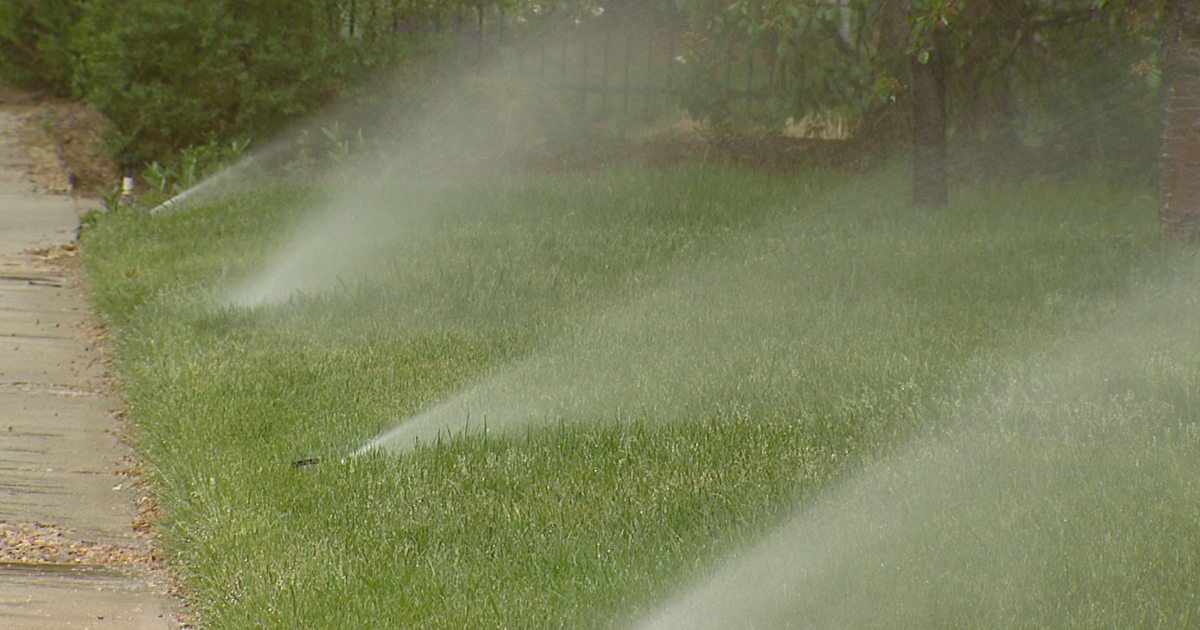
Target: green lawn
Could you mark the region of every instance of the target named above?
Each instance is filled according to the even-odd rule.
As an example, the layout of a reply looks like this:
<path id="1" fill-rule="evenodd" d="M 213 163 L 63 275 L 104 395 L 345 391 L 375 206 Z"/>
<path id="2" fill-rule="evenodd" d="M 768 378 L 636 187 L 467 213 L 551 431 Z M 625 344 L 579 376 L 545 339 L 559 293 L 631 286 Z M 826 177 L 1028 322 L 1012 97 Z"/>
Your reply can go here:
<path id="1" fill-rule="evenodd" d="M 793 595 L 766 597 L 761 627 L 934 627 L 1152 627 L 1154 620 L 1118 611 L 1184 610 L 1200 587 L 1200 490 L 1193 481 L 1200 438 L 1200 340 L 1195 262 L 1168 260 L 1158 252 L 1153 197 L 1094 178 L 960 189 L 949 207 L 935 211 L 911 207 L 903 168 L 861 175 L 818 172 L 773 178 L 733 168 L 694 165 L 663 172 L 628 166 L 594 174 L 411 183 L 355 195 L 290 187 L 153 216 L 117 213 L 90 219 L 80 238 L 93 304 L 115 339 L 115 366 L 137 442 L 162 503 L 169 550 L 202 628 L 627 628 L 676 595 L 697 611 L 772 590 L 702 586 L 729 558 L 767 555 L 789 567 L 806 563 L 801 543 L 771 543 L 800 530 L 845 561 L 805 577 L 858 593 L 841 608 L 802 579 Z M 899 534 L 874 538 L 855 500 L 896 516 Z M 410 416 L 412 432 L 362 456 L 349 455 Z M 901 588 L 870 570 L 876 561 L 913 567 Z M 1088 527 L 1054 529 L 1059 508 L 1080 514 Z M 1118 536 L 1117 559 L 1090 551 L 1102 536 Z M 1141 566 L 1139 588 L 1125 588 L 1119 577 Z M 948 504 L 926 490 L 943 483 Z M 983 553 L 964 540 L 993 540 Z"/>

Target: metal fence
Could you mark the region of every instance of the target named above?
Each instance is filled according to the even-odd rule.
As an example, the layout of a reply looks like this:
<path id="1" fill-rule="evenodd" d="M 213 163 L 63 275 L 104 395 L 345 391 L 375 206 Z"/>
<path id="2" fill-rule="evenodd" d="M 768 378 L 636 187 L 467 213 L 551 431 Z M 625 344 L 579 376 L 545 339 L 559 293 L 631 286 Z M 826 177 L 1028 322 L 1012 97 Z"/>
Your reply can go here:
<path id="1" fill-rule="evenodd" d="M 535 20 L 516 20 L 493 8 L 479 7 L 475 22 L 463 31 L 464 53 L 476 72 L 539 82 L 559 92 L 561 100 L 590 117 L 601 117 L 621 114 L 650 116 L 676 105 L 678 92 L 684 73 L 678 50 L 685 26 L 678 15 L 633 3 L 609 4 L 603 14 L 574 15 L 567 13 L 543 17 Z"/>
<path id="2" fill-rule="evenodd" d="M 447 21 L 460 40 L 463 61 L 476 72 L 540 81 L 558 91 L 563 100 L 588 117 L 633 116 L 652 117 L 674 109 L 700 94 L 734 114 L 750 119 L 767 115 L 772 100 L 781 98 L 778 64 L 749 42 L 731 38 L 721 51 L 707 50 L 704 68 L 688 52 L 695 49 L 696 34 L 690 33 L 685 15 L 637 0 L 605 3 L 604 13 L 579 15 L 565 13 L 525 20 L 517 19 L 489 5 L 478 5 L 473 13 Z"/>
<path id="3" fill-rule="evenodd" d="M 565 10 L 539 14 L 507 12 L 494 2 L 457 0 L 434 3 L 427 0 L 328 0 L 328 6 L 336 5 L 330 25 L 349 37 L 368 38 L 391 36 L 437 39 L 439 52 L 468 72 L 538 82 L 555 90 L 561 100 L 586 118 L 639 116 L 649 118 L 684 107 L 751 121 L 780 122 L 781 113 L 793 110 L 788 101 L 797 97 L 796 70 L 803 59 L 787 50 L 802 50 L 801 42 L 752 41 L 736 32 L 715 38 L 719 45 L 690 30 L 687 17 L 667 4 L 634 0 L 605 0 L 603 11 L 581 13 Z"/>

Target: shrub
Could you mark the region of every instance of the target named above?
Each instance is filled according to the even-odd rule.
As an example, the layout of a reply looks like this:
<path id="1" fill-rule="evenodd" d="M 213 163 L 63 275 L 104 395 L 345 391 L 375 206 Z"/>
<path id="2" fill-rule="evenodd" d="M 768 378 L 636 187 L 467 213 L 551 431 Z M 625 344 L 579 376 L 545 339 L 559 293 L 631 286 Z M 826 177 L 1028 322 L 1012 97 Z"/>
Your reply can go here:
<path id="1" fill-rule="evenodd" d="M 414 18 L 425 24 L 426 16 L 408 16 L 415 10 L 392 3 L 271 0 L 209 0 L 203 3 L 180 0 L 95 0 L 85 5 L 76 30 L 80 56 L 73 87 L 115 124 L 107 149 L 126 165 L 146 163 L 193 145 L 266 136 L 339 97 L 350 95 L 372 74 L 423 49 L 422 29 L 401 29 Z"/>
<path id="2" fill-rule="evenodd" d="M 0 4 L 0 80 L 19 86 L 45 88 L 59 95 L 67 95 L 70 90 L 75 57 L 73 46 L 74 26 L 86 4 L 81 0 L 57 0 L 53 2 L 38 0 L 7 0 Z"/>

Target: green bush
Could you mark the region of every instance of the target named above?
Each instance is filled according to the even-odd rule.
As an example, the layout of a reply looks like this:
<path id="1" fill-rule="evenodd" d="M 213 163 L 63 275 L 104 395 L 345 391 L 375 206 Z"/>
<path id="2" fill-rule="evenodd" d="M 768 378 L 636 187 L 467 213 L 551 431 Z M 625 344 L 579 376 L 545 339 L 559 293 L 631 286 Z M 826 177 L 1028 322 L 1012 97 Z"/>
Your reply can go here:
<path id="1" fill-rule="evenodd" d="M 63 0 L 9 0 L 0 4 L 0 80 L 10 84 L 48 89 L 59 95 L 72 95 L 95 107 L 114 125 L 105 149 L 118 161 L 131 166 L 146 164 L 192 146 L 268 136 L 290 122 L 336 99 L 352 95 L 377 71 L 426 50 L 444 25 L 475 9 L 460 0 L 433 5 L 385 0 Z"/>
<path id="2" fill-rule="evenodd" d="M 19 86 L 46 88 L 59 95 L 68 95 L 71 86 L 75 57 L 72 39 L 75 25 L 85 5 L 82 0 L 57 0 L 53 2 L 38 0 L 7 0 L 0 4 L 0 80 Z"/>
<path id="3" fill-rule="evenodd" d="M 215 0 L 200 3 L 175 0 L 98 0 L 88 4 L 79 27 L 79 40 L 84 51 L 75 81 L 79 92 L 113 122 L 117 131 L 109 138 L 109 152 L 128 164 L 145 162 L 213 138 L 262 137 L 345 92 L 372 67 L 386 61 L 394 42 L 349 38 L 334 29 L 318 15 L 315 3 L 303 2 Z"/>

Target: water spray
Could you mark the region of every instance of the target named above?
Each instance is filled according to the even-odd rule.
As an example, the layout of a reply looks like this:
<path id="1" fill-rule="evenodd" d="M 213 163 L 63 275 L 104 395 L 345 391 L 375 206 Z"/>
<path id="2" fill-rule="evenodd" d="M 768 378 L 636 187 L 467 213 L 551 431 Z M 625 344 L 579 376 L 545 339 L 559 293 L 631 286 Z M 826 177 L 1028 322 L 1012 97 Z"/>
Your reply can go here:
<path id="1" fill-rule="evenodd" d="M 242 173 L 254 163 L 254 157 L 249 157 L 233 165 L 225 168 L 212 177 L 207 178 L 151 209 L 149 214 L 155 214 L 180 206 L 188 201 L 213 190 L 217 184 L 229 181 L 235 176 Z"/>

